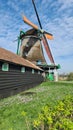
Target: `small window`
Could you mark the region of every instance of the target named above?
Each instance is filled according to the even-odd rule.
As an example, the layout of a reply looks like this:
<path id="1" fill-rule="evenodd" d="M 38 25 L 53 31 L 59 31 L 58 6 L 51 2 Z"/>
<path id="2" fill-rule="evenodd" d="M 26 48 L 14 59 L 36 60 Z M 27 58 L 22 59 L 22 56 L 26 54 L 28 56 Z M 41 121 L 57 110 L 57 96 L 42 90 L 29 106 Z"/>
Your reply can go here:
<path id="1" fill-rule="evenodd" d="M 21 67 L 21 72 L 24 73 L 25 71 L 25 67 Z"/>
<path id="2" fill-rule="evenodd" d="M 38 71 L 38 74 L 40 74 L 40 71 Z"/>
<path id="3" fill-rule="evenodd" d="M 9 69 L 9 64 L 7 63 L 3 63 L 2 66 L 2 71 L 8 71 Z"/>
<path id="4" fill-rule="evenodd" d="M 32 74 L 34 74 L 34 69 L 32 69 Z"/>

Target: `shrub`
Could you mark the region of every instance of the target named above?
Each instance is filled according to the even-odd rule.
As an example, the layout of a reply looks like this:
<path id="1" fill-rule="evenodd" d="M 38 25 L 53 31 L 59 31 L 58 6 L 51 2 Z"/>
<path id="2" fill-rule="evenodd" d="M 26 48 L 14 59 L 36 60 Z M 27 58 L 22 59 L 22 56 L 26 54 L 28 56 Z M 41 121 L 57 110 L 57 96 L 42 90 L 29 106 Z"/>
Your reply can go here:
<path id="1" fill-rule="evenodd" d="M 73 72 L 71 72 L 68 76 L 67 80 L 69 81 L 73 81 Z"/>
<path id="2" fill-rule="evenodd" d="M 46 105 L 46 106 L 42 108 L 41 112 L 36 120 L 34 120 L 33 125 L 34 129 L 37 130 L 73 130 L 73 112 L 72 114 L 73 110 L 73 105 L 72 107 L 73 103 L 72 105 L 73 101 L 73 97 L 71 96 L 67 96 L 64 100 L 60 101 L 58 101 L 57 105 L 53 107 L 53 108 L 48 105 Z"/>

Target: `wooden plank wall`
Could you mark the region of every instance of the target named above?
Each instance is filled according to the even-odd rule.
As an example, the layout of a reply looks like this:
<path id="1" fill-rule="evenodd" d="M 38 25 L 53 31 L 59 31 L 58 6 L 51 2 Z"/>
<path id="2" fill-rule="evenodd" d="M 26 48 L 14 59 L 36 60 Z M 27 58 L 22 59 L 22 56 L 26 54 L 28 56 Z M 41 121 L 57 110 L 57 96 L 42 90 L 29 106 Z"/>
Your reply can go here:
<path id="1" fill-rule="evenodd" d="M 26 68 L 26 69 L 25 73 L 21 73 L 20 68 L 22 67 L 15 65 L 11 65 L 13 64 L 9 65 L 10 67 L 9 71 L 5 72 L 7 71 L 2 71 L 1 68 L 1 63 L 0 65 L 0 98 L 2 98 L 10 96 L 20 92 L 28 89 L 32 87 L 34 87 L 39 84 L 43 81 L 43 78 L 41 74 L 38 74 L 38 70 L 35 71 L 33 75 L 32 73 L 32 69 L 30 68 Z"/>

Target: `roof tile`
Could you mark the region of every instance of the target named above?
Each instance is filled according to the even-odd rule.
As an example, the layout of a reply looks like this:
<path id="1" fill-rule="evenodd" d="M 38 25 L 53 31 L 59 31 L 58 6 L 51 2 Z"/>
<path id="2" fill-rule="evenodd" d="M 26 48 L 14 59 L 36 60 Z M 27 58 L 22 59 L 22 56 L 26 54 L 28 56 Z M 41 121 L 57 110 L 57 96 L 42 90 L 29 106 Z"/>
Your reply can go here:
<path id="1" fill-rule="evenodd" d="M 40 70 L 42 70 L 42 69 L 35 65 L 31 62 L 15 54 L 14 53 L 7 50 L 3 48 L 0 48 L 0 60 L 3 60 L 11 62 L 17 64 L 29 67 Z"/>

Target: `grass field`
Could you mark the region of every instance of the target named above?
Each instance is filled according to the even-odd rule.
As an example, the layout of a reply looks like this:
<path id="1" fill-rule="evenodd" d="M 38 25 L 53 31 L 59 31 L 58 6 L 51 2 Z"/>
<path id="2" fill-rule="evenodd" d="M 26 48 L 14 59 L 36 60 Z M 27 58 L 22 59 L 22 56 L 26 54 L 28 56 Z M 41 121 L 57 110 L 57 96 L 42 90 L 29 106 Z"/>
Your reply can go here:
<path id="1" fill-rule="evenodd" d="M 73 83 L 55 82 L 45 82 L 40 85 L 36 87 L 29 90 L 8 98 L 2 99 L 0 101 L 0 130 L 32 130 L 32 124 L 35 118 L 37 117 L 41 110 L 41 108 L 47 104 L 49 104 L 52 108 L 57 102 L 57 100 L 61 100 L 67 95 L 73 95 Z"/>

